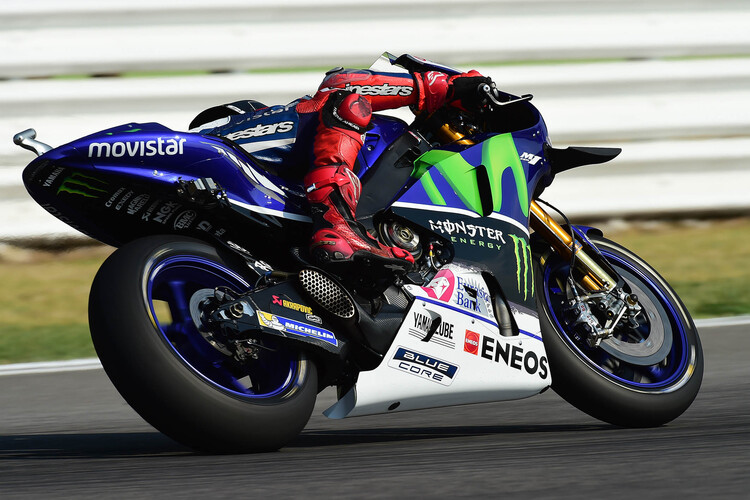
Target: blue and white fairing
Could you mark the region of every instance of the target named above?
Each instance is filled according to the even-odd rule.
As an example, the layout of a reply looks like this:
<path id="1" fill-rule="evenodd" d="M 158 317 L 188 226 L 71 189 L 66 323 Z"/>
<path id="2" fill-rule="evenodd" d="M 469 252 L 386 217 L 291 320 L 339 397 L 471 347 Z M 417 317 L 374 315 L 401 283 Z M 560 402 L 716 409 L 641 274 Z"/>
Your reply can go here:
<path id="1" fill-rule="evenodd" d="M 361 373 L 355 386 L 325 413 L 334 418 L 434 407 L 522 398 L 537 394 L 551 385 L 551 377 L 535 302 L 535 291 L 528 224 L 530 202 L 538 186 L 543 186 L 551 168 L 543 153 L 548 134 L 540 115 L 529 103 L 522 103 L 523 125 L 514 130 L 472 137 L 472 143 L 426 152 L 416 163 L 418 178 L 391 206 L 393 213 L 444 237 L 453 244 L 455 259 L 442 268 L 426 287 L 407 285 L 402 288 L 414 299 L 407 315 L 382 363 L 374 370 Z M 515 326 L 514 334 L 501 331 L 496 318 L 493 299 L 498 285 L 508 302 Z"/>
<path id="2" fill-rule="evenodd" d="M 123 175 L 134 181 L 142 180 L 152 185 L 163 185 L 165 189 L 173 188 L 179 180 L 191 180 L 210 177 L 224 189 L 230 202 L 234 205 L 247 208 L 254 212 L 295 220 L 308 220 L 306 212 L 303 194 L 297 185 L 258 167 L 249 156 L 218 138 L 199 134 L 176 132 L 156 123 L 131 124 L 111 129 L 76 141 L 70 145 L 85 154 L 94 171 L 117 175 Z"/>
<path id="3" fill-rule="evenodd" d="M 304 239 L 305 231 L 289 230 L 289 224 L 310 223 L 309 213 L 300 174 L 286 171 L 271 163 L 263 162 L 230 142 L 214 136 L 175 131 L 156 123 L 131 123 L 95 133 L 49 151 L 33 161 L 24 171 L 24 182 L 32 197 L 49 212 L 85 234 L 115 246 L 146 234 L 178 232 L 197 228 L 199 237 L 209 227 L 212 235 L 226 230 L 219 228 L 215 213 L 203 220 L 200 210 L 177 198 L 178 182 L 210 178 L 223 189 L 236 217 L 222 222 L 237 232 L 250 231 L 256 226 L 277 230 L 288 238 Z M 358 160 L 360 175 L 364 175 L 386 147 L 407 129 L 406 123 L 391 117 L 375 117 Z M 160 227 L 146 227 L 157 218 Z"/>
<path id="4" fill-rule="evenodd" d="M 493 311 L 489 290 L 479 269 L 459 264 L 447 264 L 426 287 L 408 285 L 403 288 L 415 299 L 393 343 L 378 367 L 371 371 L 360 373 L 356 385 L 324 413 L 331 419 L 408 410 L 525 398 L 539 393 L 552 384 L 549 365 L 536 316 L 513 311 L 521 333 L 511 336 L 501 336 Z"/>

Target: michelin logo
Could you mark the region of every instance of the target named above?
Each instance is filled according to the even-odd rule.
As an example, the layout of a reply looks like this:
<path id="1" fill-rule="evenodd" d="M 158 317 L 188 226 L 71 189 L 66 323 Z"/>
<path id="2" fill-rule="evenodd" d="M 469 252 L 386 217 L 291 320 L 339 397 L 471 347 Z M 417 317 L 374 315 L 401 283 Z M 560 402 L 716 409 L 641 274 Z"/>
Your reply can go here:
<path id="1" fill-rule="evenodd" d="M 333 333 L 325 329 L 302 323 L 280 316 L 261 311 L 258 311 L 259 325 L 285 332 L 303 336 L 316 338 L 338 347 L 338 341 Z"/>

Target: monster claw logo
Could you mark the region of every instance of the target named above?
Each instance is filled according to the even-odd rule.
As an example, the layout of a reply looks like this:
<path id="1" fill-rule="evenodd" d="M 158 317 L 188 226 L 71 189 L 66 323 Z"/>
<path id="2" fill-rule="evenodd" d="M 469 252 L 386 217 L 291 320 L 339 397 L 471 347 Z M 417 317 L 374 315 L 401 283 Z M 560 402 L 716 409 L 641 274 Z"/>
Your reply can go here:
<path id="1" fill-rule="evenodd" d="M 531 253 L 530 247 L 526 239 L 511 235 L 513 240 L 517 267 L 517 281 L 519 294 L 522 292 L 522 280 L 523 282 L 523 290 L 524 300 L 528 298 L 529 292 L 533 298 L 534 292 L 533 275 Z"/>
<path id="2" fill-rule="evenodd" d="M 66 193 L 78 195 L 90 198 L 99 198 L 102 194 L 106 195 L 108 191 L 97 186 L 105 186 L 107 183 L 96 178 L 76 172 L 64 179 L 57 191 L 57 194 Z"/>

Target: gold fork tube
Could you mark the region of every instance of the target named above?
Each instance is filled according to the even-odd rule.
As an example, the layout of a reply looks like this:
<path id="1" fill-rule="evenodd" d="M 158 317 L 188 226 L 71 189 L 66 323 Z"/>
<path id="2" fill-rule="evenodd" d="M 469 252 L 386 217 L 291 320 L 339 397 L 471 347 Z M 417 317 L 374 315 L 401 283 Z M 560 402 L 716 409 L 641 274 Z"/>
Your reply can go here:
<path id="1" fill-rule="evenodd" d="M 584 274 L 581 284 L 589 291 L 609 291 L 613 289 L 617 282 L 582 249 L 582 245 L 574 241 L 570 234 L 563 229 L 536 201 L 532 199 L 530 209 L 533 216 L 530 220 L 530 225 L 535 231 L 543 235 L 544 239 L 553 246 L 556 251 L 565 257 L 572 259 L 573 249 L 575 243 L 575 254 L 576 262 Z"/>
<path id="2" fill-rule="evenodd" d="M 446 123 L 441 127 L 439 131 L 442 139 L 448 142 L 455 142 L 462 145 L 470 145 L 475 143 L 468 139 L 464 139 L 465 136 L 461 133 L 454 130 L 450 125 Z"/>

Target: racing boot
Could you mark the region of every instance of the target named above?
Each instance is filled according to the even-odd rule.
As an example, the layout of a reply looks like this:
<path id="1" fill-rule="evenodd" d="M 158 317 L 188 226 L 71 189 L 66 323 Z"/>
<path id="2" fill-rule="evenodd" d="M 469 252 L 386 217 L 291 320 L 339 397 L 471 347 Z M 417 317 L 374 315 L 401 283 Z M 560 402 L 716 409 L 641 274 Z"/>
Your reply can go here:
<path id="1" fill-rule="evenodd" d="M 414 258 L 410 253 L 402 249 L 383 245 L 373 238 L 354 217 L 361 192 L 360 180 L 346 165 L 333 165 L 317 168 L 307 174 L 305 180 L 308 201 L 310 203 L 314 229 L 309 248 L 311 257 L 321 265 L 326 266 L 330 264 L 360 262 L 367 265 L 375 264 L 396 271 L 409 271 L 414 263 Z"/>

